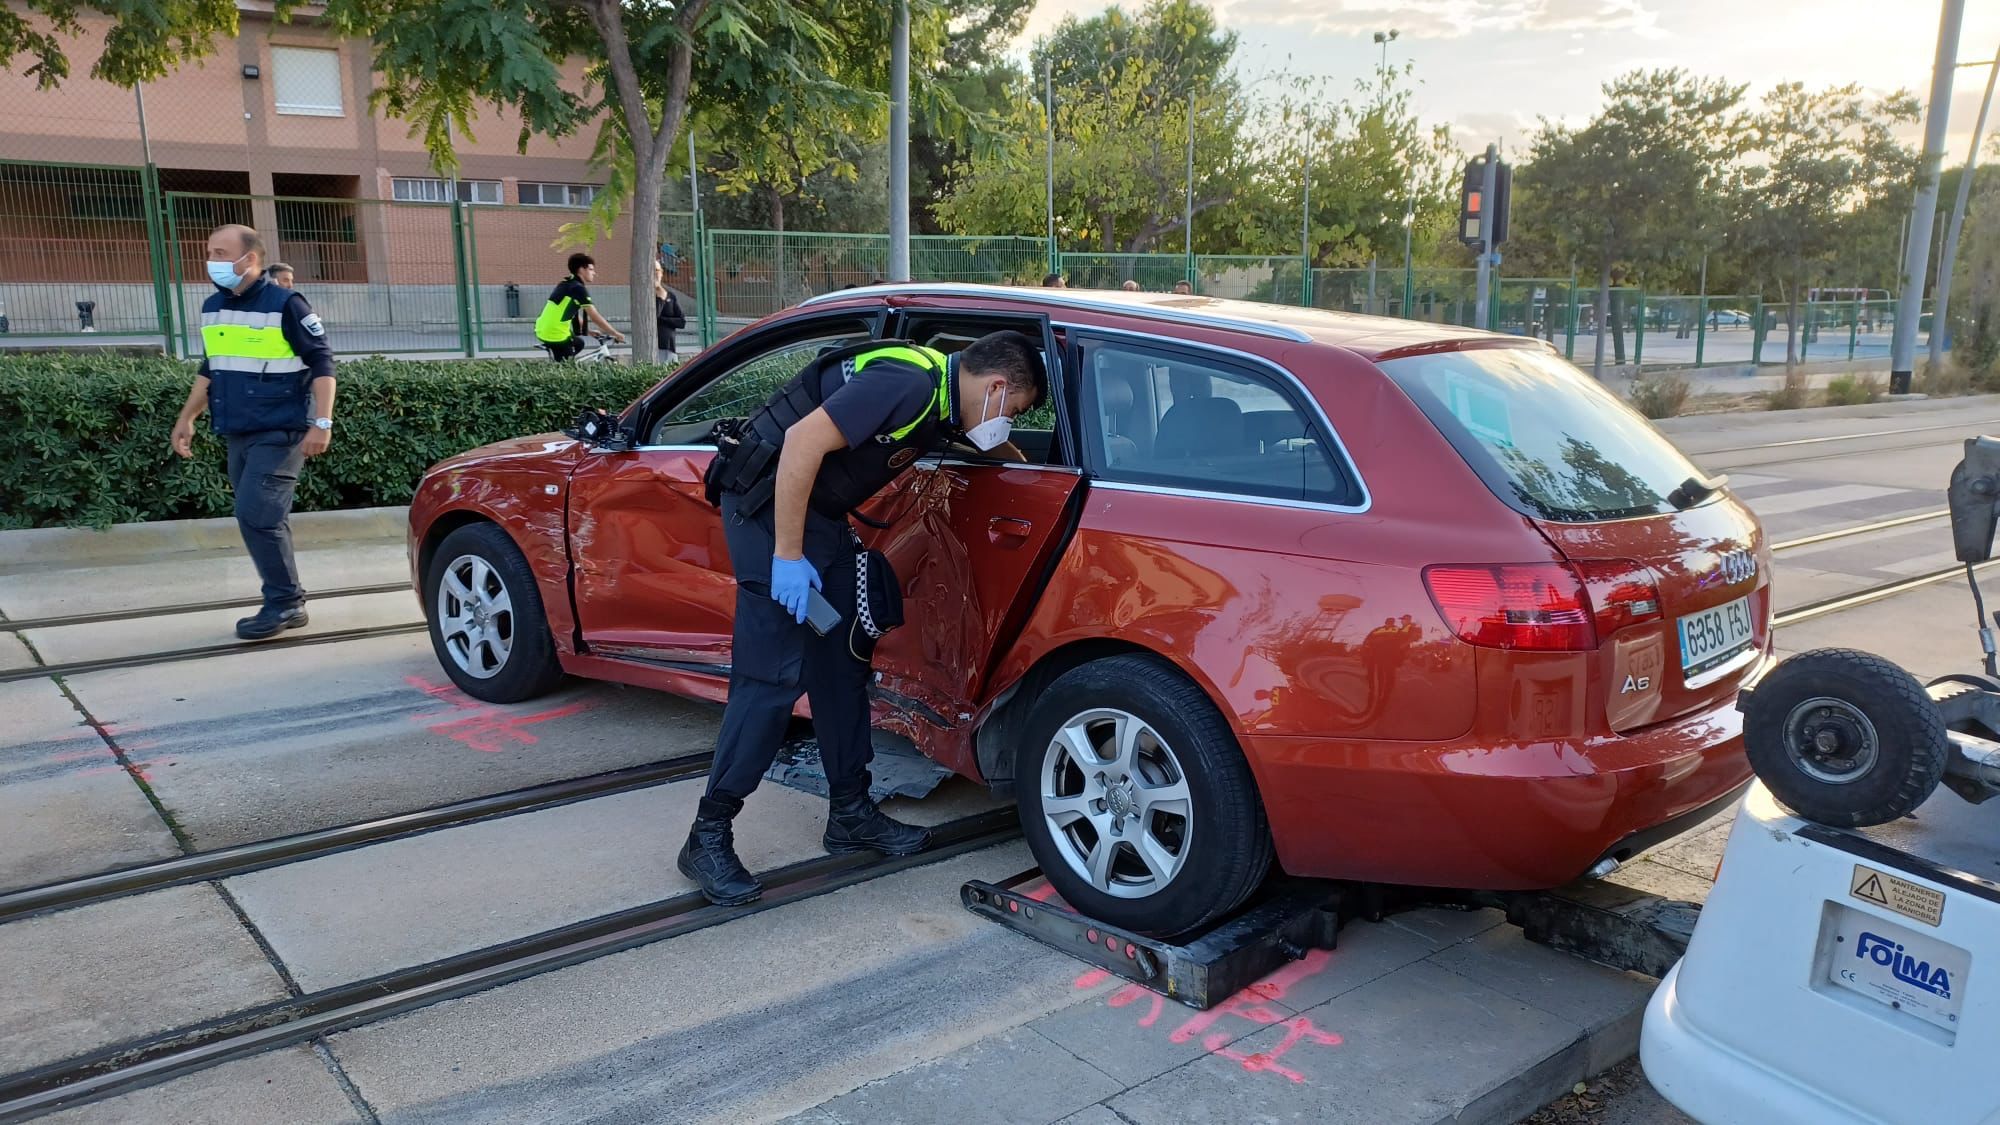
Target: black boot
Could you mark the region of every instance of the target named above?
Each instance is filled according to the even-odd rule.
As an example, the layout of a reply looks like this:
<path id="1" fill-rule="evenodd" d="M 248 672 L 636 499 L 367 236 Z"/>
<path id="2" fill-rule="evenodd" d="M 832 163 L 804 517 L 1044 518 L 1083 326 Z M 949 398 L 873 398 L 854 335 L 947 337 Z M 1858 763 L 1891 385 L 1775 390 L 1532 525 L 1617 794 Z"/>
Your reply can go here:
<path id="1" fill-rule="evenodd" d="M 687 841 L 679 855 L 677 865 L 681 873 L 698 884 L 704 896 L 714 904 L 727 906 L 746 904 L 760 897 L 763 888 L 743 865 L 734 850 L 732 818 L 743 807 L 740 799 L 724 797 L 703 797 L 698 806 L 697 816 Z"/>
<path id="2" fill-rule="evenodd" d="M 304 626 L 310 621 L 303 603 L 286 608 L 265 606 L 252 616 L 240 619 L 236 624 L 236 634 L 240 639 L 257 640 L 269 638 L 283 631 Z"/>
<path id="3" fill-rule="evenodd" d="M 927 829 L 902 823 L 884 815 L 864 791 L 856 796 L 831 799 L 828 825 L 822 842 L 828 852 L 837 854 L 871 850 L 894 856 L 906 856 L 921 852 L 930 845 L 931 835 Z"/>

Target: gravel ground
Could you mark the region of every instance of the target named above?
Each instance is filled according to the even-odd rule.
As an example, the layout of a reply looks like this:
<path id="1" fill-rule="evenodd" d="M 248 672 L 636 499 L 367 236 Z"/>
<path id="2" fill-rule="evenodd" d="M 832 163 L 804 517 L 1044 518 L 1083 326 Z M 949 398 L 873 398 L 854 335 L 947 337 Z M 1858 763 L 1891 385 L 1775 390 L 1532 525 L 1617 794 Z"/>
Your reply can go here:
<path id="1" fill-rule="evenodd" d="M 1634 1057 L 1584 1084 L 1579 1084 L 1576 1090 L 1522 1120 L 1518 1125 L 1695 1125 L 1692 1119 L 1681 1113 L 1657 1094 L 1644 1077 L 1638 1059 Z"/>

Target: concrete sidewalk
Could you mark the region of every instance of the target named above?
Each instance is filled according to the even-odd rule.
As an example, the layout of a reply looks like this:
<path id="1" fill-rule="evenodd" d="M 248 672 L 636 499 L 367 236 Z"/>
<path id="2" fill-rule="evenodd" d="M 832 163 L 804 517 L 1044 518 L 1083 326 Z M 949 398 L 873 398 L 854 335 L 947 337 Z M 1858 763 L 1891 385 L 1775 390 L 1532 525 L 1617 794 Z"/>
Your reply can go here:
<path id="1" fill-rule="evenodd" d="M 1091 998 L 866 1085 L 787 1120 L 794 1125 L 900 1125 L 951 1121 L 958 1125 L 1171 1125 L 1234 1121 L 1416 1125 L 1515 1121 L 1636 1052 L 1640 1021 L 1654 981 L 1533 945 L 1496 912 L 1428 909 L 1346 927 L 1335 951 L 1317 951 L 1207 1012 L 1194 1011 L 1079 964 L 1075 986 Z"/>

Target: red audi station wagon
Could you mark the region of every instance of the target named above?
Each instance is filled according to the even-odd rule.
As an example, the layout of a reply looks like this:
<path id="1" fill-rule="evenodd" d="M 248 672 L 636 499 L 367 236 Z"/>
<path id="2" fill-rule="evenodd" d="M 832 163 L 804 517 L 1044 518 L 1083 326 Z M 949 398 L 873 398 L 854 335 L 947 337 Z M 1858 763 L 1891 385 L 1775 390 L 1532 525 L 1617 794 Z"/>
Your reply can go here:
<path id="1" fill-rule="evenodd" d="M 1640 417 L 1540 341 L 1430 324 L 1182 295 L 915 284 L 840 290 L 758 322 L 688 361 L 619 416 L 631 446 L 542 433 L 469 451 L 429 470 L 409 511 L 412 570 L 443 668 L 471 696 L 506 703 L 549 691 L 565 673 L 718 700 L 727 697 L 734 588 L 717 511 L 702 498 L 712 422 L 745 415 L 823 349 L 869 338 L 910 339 L 950 352 L 997 328 L 1027 331 L 1051 358 L 1051 408 L 1016 422 L 1025 465 L 958 448 L 921 460 L 863 509 L 862 539 L 885 553 L 901 579 L 909 624 L 884 638 L 873 657 L 876 730 L 1018 800 L 1026 840 L 1057 890 L 1088 915 L 1149 933 L 1185 933 L 1236 907 L 1275 865 L 1295 875 L 1502 891 L 1560 885 L 1718 811 L 1749 783 L 1735 693 L 1773 661 L 1768 545 L 1754 516 Z"/>

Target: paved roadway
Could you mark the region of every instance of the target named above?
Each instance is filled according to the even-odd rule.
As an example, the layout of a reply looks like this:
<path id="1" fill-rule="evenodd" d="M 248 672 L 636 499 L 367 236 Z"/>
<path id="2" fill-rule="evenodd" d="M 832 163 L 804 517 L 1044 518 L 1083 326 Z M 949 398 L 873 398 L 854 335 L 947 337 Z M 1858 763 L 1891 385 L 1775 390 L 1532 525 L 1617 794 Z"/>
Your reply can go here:
<path id="1" fill-rule="evenodd" d="M 1158 1001 L 967 914 L 956 902 L 962 880 L 1004 878 L 1032 864 L 1020 842 L 998 845 L 59 1113 L 62 1122 L 793 1121 L 805 1125 L 951 1121 L 1151 1125 L 1214 1120 L 1506 1121 L 1629 1053 L 1651 981 L 1531 946 L 1493 912 L 1423 911 L 1350 926 L 1333 954 L 1317 954 L 1209 1014 Z M 0 683 L 0 891 L 707 750 L 717 709 L 637 690 L 585 683 L 514 708 L 480 705 L 449 688 L 420 632 Z M 1 924 L 0 1075 L 288 998 L 687 892 L 672 862 L 700 783 L 698 778 L 467 824 L 210 882 L 158 890 Z M 2000 398 L 1681 420 L 1666 425 L 1706 468 L 1725 469 L 1778 541 L 1935 510 L 1963 435 L 2000 427 Z M 86 559 L 0 569 L 0 613 L 11 619 L 160 605 L 255 590 L 239 551 Z M 1925 677 L 1971 665 L 1978 654 L 1961 580 L 1782 628 L 1785 652 L 1838 643 L 1877 650 Z M 1777 559 L 1780 611 L 1949 566 L 1948 526 L 1934 520 L 1786 550 Z M 0 671 L 225 642 L 237 609 L 0 634 Z M 746 860 L 762 870 L 817 855 L 822 801 L 768 785 L 738 828 Z M 1721 818 L 1629 865 L 1612 878 L 1674 897 L 1701 899 L 1728 830 Z M 404 579 L 401 543 L 355 542 L 302 550 L 302 571 L 319 589 Z M 312 633 L 415 620 L 412 598 L 399 592 L 315 602 Z M 954 781 L 899 812 L 935 824 L 993 805 L 980 789 Z M 1639 1091 L 1622 1121 L 1671 1121 Z"/>

